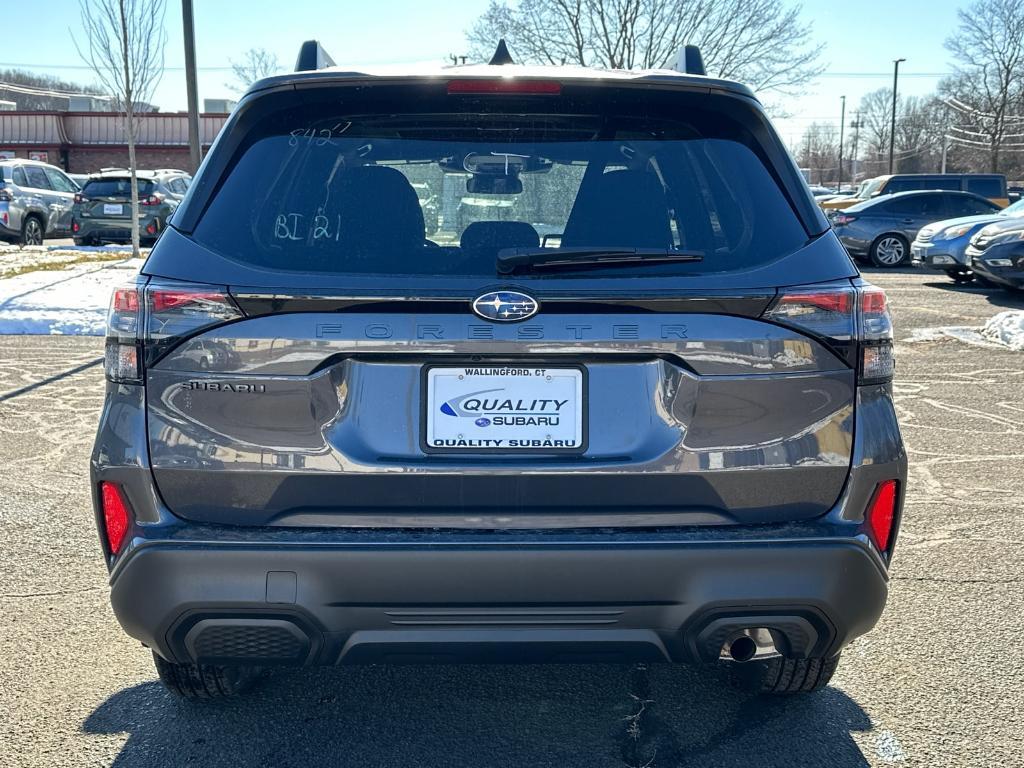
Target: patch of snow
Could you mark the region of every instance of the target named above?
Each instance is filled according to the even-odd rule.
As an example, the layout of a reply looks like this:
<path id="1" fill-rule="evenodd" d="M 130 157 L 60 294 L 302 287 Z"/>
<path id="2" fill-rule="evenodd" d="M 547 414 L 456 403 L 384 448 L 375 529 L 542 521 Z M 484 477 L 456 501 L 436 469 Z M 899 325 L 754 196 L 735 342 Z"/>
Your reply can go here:
<path id="1" fill-rule="evenodd" d="M 989 319 L 980 334 L 987 340 L 1010 348 L 1015 351 L 1024 351 L 1024 310 L 1002 312 Z"/>
<path id="2" fill-rule="evenodd" d="M 74 265 L 63 270 L 35 271 L 0 280 L 0 334 L 104 335 L 106 315 L 112 288 L 129 280 L 137 273 L 143 261 L 128 258 L 122 261 L 86 262 Z"/>

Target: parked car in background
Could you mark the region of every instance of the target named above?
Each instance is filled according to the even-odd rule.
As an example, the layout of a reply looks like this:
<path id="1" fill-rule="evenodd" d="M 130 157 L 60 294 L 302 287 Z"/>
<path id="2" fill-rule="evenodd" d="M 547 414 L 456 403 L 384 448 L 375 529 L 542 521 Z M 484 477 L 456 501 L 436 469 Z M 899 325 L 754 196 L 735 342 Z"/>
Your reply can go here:
<path id="1" fill-rule="evenodd" d="M 1014 290 L 1024 290 L 1024 219 L 1017 218 L 988 225 L 980 230 L 971 240 L 966 252 L 972 269 L 978 281 Z"/>
<path id="2" fill-rule="evenodd" d="M 107 170 L 91 176 L 75 199 L 71 228 L 76 245 L 95 245 L 131 242 L 131 205 L 130 174 L 122 170 Z M 163 169 L 156 171 L 141 171 L 137 173 L 138 180 L 140 241 L 147 245 L 152 244 L 165 228 L 167 221 L 187 192 L 191 177 L 183 171 L 172 169 Z"/>
<path id="3" fill-rule="evenodd" d="M 79 190 L 78 185 L 59 168 L 45 163 L 24 159 L 0 160 L 0 240 L 27 245 L 41 245 L 45 238 L 66 236 L 71 232 L 72 212 L 75 195 Z"/>
<path id="4" fill-rule="evenodd" d="M 880 176 L 865 183 L 858 190 L 855 197 L 845 200 L 832 200 L 820 205 L 827 213 L 831 210 L 843 210 L 862 201 L 881 196 L 910 191 L 942 190 L 970 192 L 986 198 L 995 203 L 1000 207 L 1005 207 L 1010 203 L 1005 176 L 1000 174 L 897 174 Z"/>
<path id="5" fill-rule="evenodd" d="M 910 242 L 915 240 L 920 230 L 929 224 L 938 220 L 974 215 L 992 215 L 1000 210 L 998 205 L 978 195 L 964 192 L 925 191 L 898 193 L 862 202 L 832 216 L 833 228 L 848 252 L 857 260 L 888 268 L 901 266 L 910 260 Z"/>
<path id="6" fill-rule="evenodd" d="M 972 237 L 985 226 L 1008 219 L 1016 220 L 1024 217 L 1024 201 L 1019 201 L 993 215 L 986 214 L 948 219 L 932 223 L 920 230 L 911 247 L 912 261 L 928 268 L 944 272 L 956 282 L 969 282 L 975 278 L 966 251 Z"/>

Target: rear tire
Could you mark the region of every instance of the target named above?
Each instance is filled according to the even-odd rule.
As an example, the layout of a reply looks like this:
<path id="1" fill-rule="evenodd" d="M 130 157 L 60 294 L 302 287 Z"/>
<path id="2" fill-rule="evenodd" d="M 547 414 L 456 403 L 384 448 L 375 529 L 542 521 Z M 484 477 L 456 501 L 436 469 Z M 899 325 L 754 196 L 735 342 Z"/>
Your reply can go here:
<path id="1" fill-rule="evenodd" d="M 838 654 L 832 657 L 811 659 L 793 659 L 777 658 L 762 662 L 755 662 L 739 665 L 736 671 L 744 688 L 758 694 L 783 695 L 814 692 L 826 687 L 836 671 L 840 658 Z"/>
<path id="2" fill-rule="evenodd" d="M 25 217 L 22 226 L 22 230 L 20 240 L 20 245 L 30 245 L 34 246 L 43 244 L 44 236 L 44 226 L 42 221 L 37 215 L 30 215 Z"/>
<path id="3" fill-rule="evenodd" d="M 896 268 L 902 266 L 908 261 L 910 254 L 909 242 L 902 235 L 890 233 L 881 236 L 874 241 L 869 250 L 869 255 L 873 265 L 880 268 Z"/>
<path id="4" fill-rule="evenodd" d="M 184 699 L 197 700 L 222 699 L 236 695 L 250 688 L 259 675 L 259 669 L 255 667 L 237 666 L 228 666 L 224 667 L 202 664 L 182 664 L 169 662 L 154 652 L 153 657 L 158 675 L 162 683 L 171 693 Z"/>

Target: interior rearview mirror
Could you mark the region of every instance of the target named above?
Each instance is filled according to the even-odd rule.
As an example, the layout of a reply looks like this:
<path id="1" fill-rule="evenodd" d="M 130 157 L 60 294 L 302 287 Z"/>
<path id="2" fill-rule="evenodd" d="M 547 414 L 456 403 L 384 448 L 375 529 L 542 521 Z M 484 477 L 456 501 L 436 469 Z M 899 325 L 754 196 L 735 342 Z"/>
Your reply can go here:
<path id="1" fill-rule="evenodd" d="M 516 175 L 508 174 L 479 174 L 468 177 L 466 185 L 467 191 L 471 193 L 492 194 L 520 194 L 523 190 L 522 181 Z"/>

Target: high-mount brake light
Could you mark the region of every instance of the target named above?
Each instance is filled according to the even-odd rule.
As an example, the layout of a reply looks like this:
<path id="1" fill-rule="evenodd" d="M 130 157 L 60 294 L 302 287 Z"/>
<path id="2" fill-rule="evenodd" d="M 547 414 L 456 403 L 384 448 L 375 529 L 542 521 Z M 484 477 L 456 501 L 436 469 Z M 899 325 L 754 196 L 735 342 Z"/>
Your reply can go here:
<path id="1" fill-rule="evenodd" d="M 470 95 L 560 95 L 562 87 L 560 82 L 547 80 L 521 80 L 509 78 L 500 78 L 496 79 L 468 79 L 452 80 L 448 82 L 447 91 L 449 95 L 463 94 Z"/>
<path id="2" fill-rule="evenodd" d="M 893 529 L 895 520 L 898 485 L 895 480 L 887 480 L 877 486 L 865 516 L 866 528 L 873 542 L 882 553 L 886 553 L 890 549 Z"/>
<path id="3" fill-rule="evenodd" d="M 121 487 L 111 482 L 103 481 L 99 486 L 104 531 L 110 551 L 116 555 L 121 551 L 130 523 L 130 508 L 125 498 Z"/>

